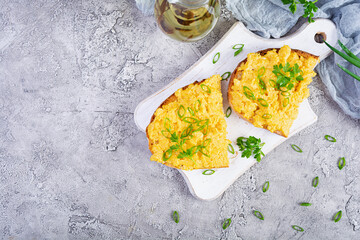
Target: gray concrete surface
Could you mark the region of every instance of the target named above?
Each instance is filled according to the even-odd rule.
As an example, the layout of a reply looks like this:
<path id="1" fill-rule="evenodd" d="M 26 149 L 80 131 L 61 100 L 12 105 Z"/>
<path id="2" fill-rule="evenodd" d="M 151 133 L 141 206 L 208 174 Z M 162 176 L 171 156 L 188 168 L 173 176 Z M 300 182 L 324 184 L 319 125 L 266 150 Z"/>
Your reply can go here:
<path id="1" fill-rule="evenodd" d="M 330 98 L 320 79 L 315 78 L 311 88 L 310 103 L 319 117 L 318 122 L 274 150 L 264 160 L 238 179 L 219 199 L 209 202 L 198 201 L 190 194 L 184 181 L 177 171 L 150 161 L 150 156 L 145 135 L 136 128 L 133 121 L 133 110 L 142 99 L 164 86 L 194 63 L 228 30 L 235 21 L 225 9 L 215 30 L 204 40 L 192 44 L 180 43 L 167 38 L 157 28 L 153 17 L 142 16 L 131 0 L 36 1 L 32 0 L 18 1 L 0 0 L 0 221 L 0 239 L 360 239 L 360 148 L 360 123 L 346 116 Z M 342 171 L 337 169 L 337 159 L 344 156 L 348 163 Z M 297 143 L 305 152 L 299 155 L 290 148 L 289 143 Z M 227 230 L 221 230 L 223 219 L 232 217 L 232 224 Z M 173 223 L 171 216 L 173 209 L 180 213 L 180 224 Z M 325 134 L 335 135 L 338 141 L 333 144 L 322 139 Z M 330 219 L 339 210 L 343 211 L 341 222 L 335 223 Z M 266 216 L 262 222 L 251 214 L 256 208 Z M 261 186 L 266 180 L 270 180 L 270 189 L 265 195 L 261 191 Z M 294 223 L 306 229 L 303 233 L 297 233 L 290 227 Z M 320 176 L 319 188 L 310 187 L 314 176 Z M 312 207 L 299 207 L 298 202 L 309 201 L 313 203 Z"/>

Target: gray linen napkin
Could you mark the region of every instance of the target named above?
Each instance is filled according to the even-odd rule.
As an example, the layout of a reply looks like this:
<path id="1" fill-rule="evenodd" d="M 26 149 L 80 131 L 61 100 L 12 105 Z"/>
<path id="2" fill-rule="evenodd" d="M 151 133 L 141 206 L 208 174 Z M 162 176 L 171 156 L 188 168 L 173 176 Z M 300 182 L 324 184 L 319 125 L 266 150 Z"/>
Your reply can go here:
<path id="1" fill-rule="evenodd" d="M 226 6 L 232 13 L 234 17 L 245 24 L 247 28 L 261 36 L 267 38 L 271 37 L 278 38 L 286 34 L 297 22 L 304 10 L 299 6 L 297 11 L 294 15 L 289 11 L 288 6 L 283 5 L 281 0 L 226 0 Z M 336 62 L 342 65 L 358 75 L 360 75 L 360 70 L 347 62 L 337 55 L 333 54 L 318 65 L 316 70 L 323 82 L 327 87 L 331 96 L 339 105 L 345 113 L 356 119 L 360 119 L 360 82 L 349 76 L 339 69 Z M 319 8 L 314 17 L 329 18 L 337 25 L 339 39 L 355 54 L 360 57 L 360 0 L 319 0 L 316 4 Z M 152 14 L 155 0 L 136 0 L 137 7 L 148 15 Z"/>

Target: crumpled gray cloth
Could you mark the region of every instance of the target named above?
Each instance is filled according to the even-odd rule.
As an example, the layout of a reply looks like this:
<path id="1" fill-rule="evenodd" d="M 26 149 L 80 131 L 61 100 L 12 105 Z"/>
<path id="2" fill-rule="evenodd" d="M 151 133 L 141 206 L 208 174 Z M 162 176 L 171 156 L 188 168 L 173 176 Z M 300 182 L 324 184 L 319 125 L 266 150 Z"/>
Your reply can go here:
<path id="1" fill-rule="evenodd" d="M 296 13 L 292 14 L 289 10 L 288 5 L 283 5 L 281 0 L 226 0 L 226 6 L 232 13 L 234 17 L 245 24 L 248 29 L 263 37 L 269 38 L 270 37 L 278 38 L 286 34 L 297 22 L 303 13 L 303 8 L 299 5 Z M 331 96 L 339 105 L 345 113 L 356 119 L 360 119 L 360 82 L 343 72 L 335 63 L 338 63 L 356 74 L 360 76 L 360 69 L 350 64 L 337 55 L 332 55 L 320 63 L 316 69 L 323 82 L 327 87 Z M 339 39 L 356 55 L 360 58 L 360 0 L 319 0 L 316 4 L 319 8 L 314 17 L 329 18 L 337 25 Z M 155 0 L 136 0 L 137 7 L 147 14 L 152 14 Z M 341 49 L 337 44 L 336 48 Z"/>

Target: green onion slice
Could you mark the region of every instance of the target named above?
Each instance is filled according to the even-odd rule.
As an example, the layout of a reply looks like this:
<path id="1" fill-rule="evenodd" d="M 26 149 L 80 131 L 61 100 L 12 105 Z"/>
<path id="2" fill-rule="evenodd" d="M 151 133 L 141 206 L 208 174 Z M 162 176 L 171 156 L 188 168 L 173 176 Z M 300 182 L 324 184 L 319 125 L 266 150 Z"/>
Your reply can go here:
<path id="1" fill-rule="evenodd" d="M 183 139 L 189 136 L 190 135 L 191 135 L 193 129 L 193 125 L 191 123 L 187 128 L 182 131 L 180 138 Z"/>
<path id="2" fill-rule="evenodd" d="M 297 231 L 302 232 L 305 230 L 301 227 L 297 225 L 292 225 L 292 228 Z"/>
<path id="3" fill-rule="evenodd" d="M 187 123 L 194 124 L 192 123 L 197 123 L 200 121 L 198 119 L 191 117 L 184 117 L 182 120 Z"/>
<path id="4" fill-rule="evenodd" d="M 328 141 L 332 142 L 336 142 L 336 139 L 333 137 L 329 135 L 325 135 L 325 139 Z"/>
<path id="5" fill-rule="evenodd" d="M 263 186 L 262 191 L 265 193 L 269 188 L 269 181 L 266 181 Z"/>
<path id="6" fill-rule="evenodd" d="M 252 100 L 256 100 L 256 99 L 252 91 L 249 87 L 245 86 L 243 86 L 244 95 L 249 99 Z"/>
<path id="7" fill-rule="evenodd" d="M 209 169 L 204 171 L 201 173 L 204 175 L 211 175 L 215 173 L 215 170 Z"/>
<path id="8" fill-rule="evenodd" d="M 259 69 L 258 70 L 258 77 L 260 77 L 264 75 L 266 71 L 266 70 L 264 66 Z"/>
<path id="9" fill-rule="evenodd" d="M 287 97 L 291 95 L 292 94 L 288 91 L 281 91 L 281 95 Z"/>
<path id="10" fill-rule="evenodd" d="M 203 91 L 205 91 L 205 92 L 210 94 L 211 92 L 211 91 L 210 87 L 204 84 L 202 84 L 200 85 Z"/>
<path id="11" fill-rule="evenodd" d="M 201 105 L 201 101 L 199 99 L 195 102 L 194 107 L 195 112 L 198 112 L 200 109 Z"/>
<path id="12" fill-rule="evenodd" d="M 269 85 L 272 87 L 276 88 L 276 82 L 274 80 L 270 79 L 269 81 Z"/>
<path id="13" fill-rule="evenodd" d="M 189 112 L 193 117 L 195 115 L 194 110 L 190 107 L 187 108 Z"/>
<path id="14" fill-rule="evenodd" d="M 317 187 L 319 182 L 319 177 L 318 176 L 314 178 L 312 182 L 312 186 L 315 187 Z"/>
<path id="15" fill-rule="evenodd" d="M 264 217 L 262 213 L 258 211 L 254 211 L 253 214 L 258 218 L 261 220 L 264 220 Z"/>
<path id="16" fill-rule="evenodd" d="M 210 143 L 211 142 L 211 138 L 209 138 L 205 140 L 204 141 L 202 145 L 203 147 L 207 147 Z"/>
<path id="17" fill-rule="evenodd" d="M 267 114 L 267 113 L 263 115 L 262 118 L 267 119 L 271 119 L 272 117 L 272 115 L 271 114 Z"/>
<path id="18" fill-rule="evenodd" d="M 301 153 L 303 152 L 301 148 L 294 144 L 291 144 L 291 148 L 292 147 L 294 151 Z"/>
<path id="19" fill-rule="evenodd" d="M 244 47 L 244 44 L 237 44 L 232 47 L 234 50 L 238 50 L 234 52 L 234 57 L 238 55 L 240 53 L 241 53 Z"/>
<path id="20" fill-rule="evenodd" d="M 185 115 L 186 111 L 184 106 L 182 105 L 180 105 L 178 110 L 177 113 L 180 119 L 182 119 Z"/>
<path id="21" fill-rule="evenodd" d="M 174 211 L 173 214 L 173 218 L 176 223 L 180 222 L 179 221 L 179 215 L 177 211 Z"/>
<path id="22" fill-rule="evenodd" d="M 344 166 L 345 166 L 346 162 L 345 158 L 343 157 L 339 159 L 338 163 L 338 167 L 341 171 Z"/>
<path id="23" fill-rule="evenodd" d="M 269 106 L 268 102 L 264 99 L 263 98 L 259 98 L 257 99 L 260 105 L 264 107 L 268 107 Z"/>
<path id="24" fill-rule="evenodd" d="M 213 60 L 213 64 L 215 64 L 220 58 L 220 52 L 218 52 L 214 55 Z"/>
<path id="25" fill-rule="evenodd" d="M 232 144 L 229 144 L 227 148 L 228 151 L 232 154 L 236 153 L 235 152 L 234 147 L 233 148 Z"/>
<path id="26" fill-rule="evenodd" d="M 165 118 L 164 123 L 164 127 L 169 133 L 171 130 L 171 123 L 169 118 Z"/>
<path id="27" fill-rule="evenodd" d="M 304 202 L 299 204 L 302 206 L 311 206 L 313 204 L 306 202 Z"/>
<path id="28" fill-rule="evenodd" d="M 286 107 L 289 103 L 289 98 L 288 97 L 284 99 L 283 103 L 283 107 Z"/>
<path id="29" fill-rule="evenodd" d="M 338 211 L 335 215 L 333 219 L 334 221 L 335 222 L 341 221 L 340 220 L 342 216 L 342 211 Z"/>
<path id="30" fill-rule="evenodd" d="M 231 222 L 231 218 L 227 218 L 229 219 L 226 219 L 222 226 L 222 227 L 224 230 L 228 227 L 230 226 Z"/>
<path id="31" fill-rule="evenodd" d="M 167 161 L 172 155 L 172 149 L 171 148 L 169 149 L 163 153 L 163 161 Z"/>
<path id="32" fill-rule="evenodd" d="M 222 80 L 222 81 L 226 80 L 230 77 L 231 73 L 232 72 L 225 72 L 222 76 L 221 74 Z"/>
<path id="33" fill-rule="evenodd" d="M 227 118 L 230 117 L 230 116 L 232 112 L 232 110 L 230 106 L 229 106 L 226 111 L 226 116 Z"/>
<path id="34" fill-rule="evenodd" d="M 200 148 L 199 151 L 201 153 L 207 157 L 211 158 L 210 157 L 210 153 L 208 149 L 204 147 L 202 148 Z"/>

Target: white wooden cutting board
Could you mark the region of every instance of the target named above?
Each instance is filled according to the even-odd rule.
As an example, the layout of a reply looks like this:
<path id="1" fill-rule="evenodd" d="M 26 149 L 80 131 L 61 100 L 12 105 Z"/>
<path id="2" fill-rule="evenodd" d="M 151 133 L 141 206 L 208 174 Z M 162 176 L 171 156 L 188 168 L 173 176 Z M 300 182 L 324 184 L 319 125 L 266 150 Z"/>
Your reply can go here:
<path id="1" fill-rule="evenodd" d="M 279 48 L 284 45 L 288 45 L 293 49 L 298 49 L 319 56 L 321 61 L 327 57 L 331 52 L 327 46 L 315 42 L 314 38 L 315 34 L 322 32 L 326 34 L 326 39 L 331 45 L 335 45 L 337 40 L 337 34 L 335 25 L 330 20 L 324 19 L 316 19 L 314 23 L 308 24 L 304 24 L 298 31 L 291 35 L 280 39 L 268 39 L 262 38 L 252 33 L 240 22 L 235 23 L 219 42 L 191 67 L 168 85 L 154 94 L 142 101 L 137 107 L 134 114 L 135 124 L 144 132 L 154 112 L 165 99 L 171 95 L 178 89 L 183 87 L 196 81 L 200 81 L 209 77 L 215 74 L 222 74 L 226 72 L 233 72 L 239 62 L 246 58 L 248 53 L 256 52 L 260 50 L 271 48 Z M 192 194 L 196 197 L 203 200 L 212 200 L 218 197 L 241 175 L 257 162 L 254 158 L 241 158 L 240 154 L 236 153 L 235 155 L 229 154 L 230 160 L 230 164 L 229 168 L 216 169 L 214 175 L 206 176 L 202 174 L 203 170 L 199 170 L 187 171 L 179 170 L 183 176 Z M 232 142 L 235 149 L 238 149 L 236 145 L 236 139 L 240 136 L 246 137 L 251 136 L 260 137 L 265 144 L 262 151 L 266 154 L 288 139 L 265 130 L 253 126 L 253 125 L 239 118 L 233 113 L 230 117 L 226 119 L 227 123 L 228 137 Z M 290 132 L 289 138 L 298 132 L 317 121 L 317 117 L 306 99 L 300 106 L 298 118 L 295 120 Z M 224 111 L 229 107 L 227 96 L 228 81 L 222 81 L 222 90 L 224 101 Z M 244 44 L 244 50 L 234 58 L 234 49 L 231 48 L 236 44 Z M 217 51 L 221 53 L 219 61 L 213 65 L 213 58 Z M 262 161 L 267 161 L 265 157 Z"/>

